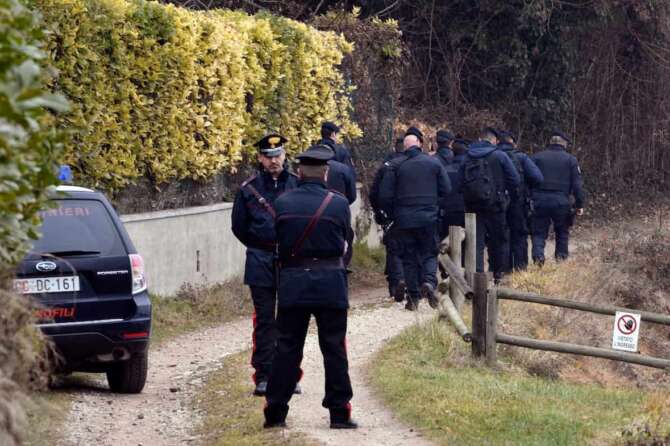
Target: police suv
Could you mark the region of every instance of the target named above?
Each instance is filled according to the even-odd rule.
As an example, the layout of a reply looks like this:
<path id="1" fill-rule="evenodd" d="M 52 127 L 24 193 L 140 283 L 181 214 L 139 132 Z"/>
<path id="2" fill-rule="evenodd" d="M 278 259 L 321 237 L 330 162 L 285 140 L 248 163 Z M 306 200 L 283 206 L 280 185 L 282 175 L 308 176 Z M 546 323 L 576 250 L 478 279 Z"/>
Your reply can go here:
<path id="1" fill-rule="evenodd" d="M 42 331 L 54 344 L 59 358 L 58 371 L 105 372 L 111 391 L 123 393 L 140 393 L 146 383 L 151 319 L 151 305 L 148 293 L 143 260 L 134 247 L 116 212 L 102 193 L 75 186 L 59 186 L 52 199 L 54 206 L 41 212 L 42 224 L 40 238 L 33 243 L 32 249 L 19 265 L 14 287 L 15 292 L 32 297 L 38 306 L 37 313 L 38 325 Z"/>

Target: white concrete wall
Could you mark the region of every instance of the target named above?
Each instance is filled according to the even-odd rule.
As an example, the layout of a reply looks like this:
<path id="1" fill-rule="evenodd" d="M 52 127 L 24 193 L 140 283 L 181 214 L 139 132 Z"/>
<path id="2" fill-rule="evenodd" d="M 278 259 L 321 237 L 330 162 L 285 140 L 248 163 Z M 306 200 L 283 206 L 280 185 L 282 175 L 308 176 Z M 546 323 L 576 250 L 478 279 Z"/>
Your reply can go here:
<path id="1" fill-rule="evenodd" d="M 223 282 L 242 275 L 244 271 L 245 257 L 245 248 L 233 235 L 231 227 L 232 202 L 212 205 L 138 214 L 123 215 L 121 218 L 135 246 L 145 260 L 150 292 L 167 296 L 176 293 L 183 284 L 210 284 Z M 362 209 L 362 200 L 358 199 L 352 206 L 352 225 L 356 225 L 358 235 L 370 246 L 379 246 L 378 230 L 374 223 L 370 226 L 369 214 Z"/>

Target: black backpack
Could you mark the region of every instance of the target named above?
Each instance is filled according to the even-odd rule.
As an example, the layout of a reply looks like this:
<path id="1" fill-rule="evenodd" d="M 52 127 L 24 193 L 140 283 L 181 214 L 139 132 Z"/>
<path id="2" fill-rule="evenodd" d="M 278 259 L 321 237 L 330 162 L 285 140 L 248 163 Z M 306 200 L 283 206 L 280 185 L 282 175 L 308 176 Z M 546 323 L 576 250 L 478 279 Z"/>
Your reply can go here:
<path id="1" fill-rule="evenodd" d="M 475 158 L 467 156 L 464 163 L 463 184 L 463 192 L 466 209 L 477 212 L 491 212 L 500 210 L 501 201 L 498 192 L 494 169 L 498 165 L 491 157 L 494 152 L 492 152 L 484 158 Z"/>

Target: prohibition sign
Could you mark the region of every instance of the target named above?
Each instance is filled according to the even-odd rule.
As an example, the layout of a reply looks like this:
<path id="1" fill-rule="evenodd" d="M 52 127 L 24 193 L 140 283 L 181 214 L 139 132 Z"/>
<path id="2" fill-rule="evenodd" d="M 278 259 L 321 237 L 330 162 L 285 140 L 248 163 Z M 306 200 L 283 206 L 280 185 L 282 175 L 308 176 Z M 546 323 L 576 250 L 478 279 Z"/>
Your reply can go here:
<path id="1" fill-rule="evenodd" d="M 625 335 L 629 335 L 635 332 L 637 328 L 637 323 L 635 319 L 631 315 L 627 315 L 627 314 L 620 317 L 617 322 L 617 327 L 620 332 Z"/>

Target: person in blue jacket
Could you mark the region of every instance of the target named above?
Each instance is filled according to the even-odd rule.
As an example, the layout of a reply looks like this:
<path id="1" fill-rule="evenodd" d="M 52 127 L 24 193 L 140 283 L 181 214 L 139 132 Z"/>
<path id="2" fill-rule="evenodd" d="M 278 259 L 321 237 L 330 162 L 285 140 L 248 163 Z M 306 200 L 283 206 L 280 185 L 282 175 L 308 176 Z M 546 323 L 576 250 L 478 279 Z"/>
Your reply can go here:
<path id="1" fill-rule="evenodd" d="M 531 157 L 543 174 L 544 180 L 541 185 L 533 189 L 532 194 L 534 206 L 534 211 L 532 237 L 532 259 L 537 264 L 541 265 L 545 262 L 544 252 L 550 226 L 553 222 L 556 237 L 555 258 L 558 262 L 569 257 L 569 232 L 573 222 L 573 215 L 583 215 L 584 201 L 581 172 L 577 159 L 566 151 L 570 141 L 569 137 L 560 130 L 554 130 L 551 136 L 550 145 L 544 150 Z"/>
<path id="2" fill-rule="evenodd" d="M 504 249 L 506 262 L 505 272 L 513 270 L 518 271 L 526 269 L 528 264 L 528 238 L 530 231 L 529 215 L 530 211 L 530 190 L 540 185 L 544 179 L 542 173 L 534 162 L 524 153 L 517 149 L 516 139 L 511 132 L 501 132 L 501 140 L 498 147 L 510 157 L 519 175 L 521 181 L 517 191 L 517 198 L 510 203 L 507 212 L 507 222 L 509 230 L 509 240 Z"/>
<path id="3" fill-rule="evenodd" d="M 280 265 L 278 315 L 277 319 L 279 335 L 276 353 L 266 395 L 267 404 L 264 410 L 266 428 L 284 427 L 292 393 L 301 373 L 299 368 L 311 316 L 315 317 L 318 331 L 319 343 L 324 358 L 325 376 L 325 396 L 321 404 L 330 411 L 330 428 L 342 429 L 358 427 L 352 420 L 350 401 L 353 395 L 348 369 L 346 341 L 348 303 L 348 285 L 343 256 L 347 248 L 347 235 L 351 229 L 351 215 L 347 199 L 335 191 L 327 189 L 328 160 L 332 158 L 332 152 L 322 145 L 316 145 L 298 156 L 300 181 L 298 187 L 284 194 L 275 201 L 277 238 Z"/>
<path id="4" fill-rule="evenodd" d="M 463 195 L 456 187 L 459 183 L 459 175 L 460 165 L 464 158 L 464 153 L 466 149 L 463 145 L 461 141 L 457 141 L 451 132 L 444 130 L 439 130 L 436 134 L 436 139 L 438 146 L 435 157 L 442 163 L 453 187 L 451 191 L 445 199 L 440 210 L 439 236 L 440 240 L 444 240 L 449 234 L 449 226 L 465 226 L 465 216 Z M 456 150 L 460 151 L 458 157 L 456 155 Z"/>
<path id="5" fill-rule="evenodd" d="M 477 272 L 484 272 L 484 248 L 488 243 L 488 250 L 495 283 L 499 283 L 502 278 L 505 267 L 504 247 L 507 239 L 506 211 L 510 200 L 516 199 L 516 194 L 520 181 L 519 176 L 510 158 L 502 151 L 498 149 L 498 131 L 489 127 L 482 131 L 478 141 L 469 146 L 465 159 L 459 170 L 460 189 L 463 193 L 466 212 L 476 213 Z"/>
<path id="6" fill-rule="evenodd" d="M 297 177 L 288 171 L 285 167 L 286 154 L 283 146 L 287 141 L 282 135 L 272 133 L 257 141 L 259 170 L 242 183 L 236 195 L 232 213 L 232 232 L 246 247 L 246 258 L 244 282 L 250 289 L 254 307 L 253 324 L 253 346 L 251 363 L 255 371 L 253 378 L 255 385 L 254 395 L 261 396 L 265 394 L 273 359 L 276 340 L 275 308 L 277 299 L 275 264 L 275 247 L 276 241 L 274 204 L 279 195 L 298 186 Z"/>
<path id="7" fill-rule="evenodd" d="M 418 308 L 419 299 L 423 297 L 427 299 L 431 307 L 437 308 L 438 302 L 435 290 L 437 283 L 437 257 L 439 252 L 438 225 L 439 209 L 444 199 L 452 189 L 446 172 L 438 160 L 422 152 L 423 135 L 417 128 L 411 127 L 407 130 L 404 140 L 404 155 L 387 163 L 387 169 L 381 182 L 379 201 L 380 207 L 393 222 L 401 252 L 402 264 L 409 295 L 407 300 L 406 309 L 413 311 Z"/>

